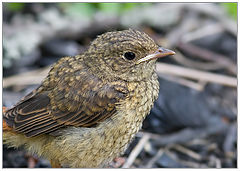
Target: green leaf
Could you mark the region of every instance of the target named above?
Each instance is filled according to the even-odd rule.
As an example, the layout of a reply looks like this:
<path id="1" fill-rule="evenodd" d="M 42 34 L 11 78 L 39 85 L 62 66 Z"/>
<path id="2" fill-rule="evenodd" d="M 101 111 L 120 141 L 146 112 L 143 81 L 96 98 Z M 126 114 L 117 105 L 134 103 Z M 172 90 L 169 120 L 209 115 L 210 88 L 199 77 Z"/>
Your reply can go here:
<path id="1" fill-rule="evenodd" d="M 124 6 L 121 12 L 127 11 L 130 10 L 135 7 L 140 6 L 147 6 L 152 5 L 152 3 L 148 3 L 144 2 L 145 3 L 123 3 Z"/>
<path id="2" fill-rule="evenodd" d="M 221 3 L 222 6 L 227 10 L 228 14 L 234 18 L 235 19 L 237 19 L 237 3 Z"/>
<path id="3" fill-rule="evenodd" d="M 5 6 L 6 4 L 7 9 L 11 11 L 19 11 L 23 9 L 25 4 L 26 3 L 4 3 Z"/>
<path id="4" fill-rule="evenodd" d="M 98 6 L 99 10 L 105 12 L 105 13 L 114 14 L 119 14 L 121 10 L 122 6 L 122 3 L 99 3 Z"/>
<path id="5" fill-rule="evenodd" d="M 124 3 L 124 10 L 128 10 L 133 8 L 139 5 L 139 3 Z"/>
<path id="6" fill-rule="evenodd" d="M 94 5 L 90 3 L 61 3 L 60 6 L 65 10 L 66 14 L 73 16 L 81 16 L 92 17 L 96 10 L 95 9 Z"/>

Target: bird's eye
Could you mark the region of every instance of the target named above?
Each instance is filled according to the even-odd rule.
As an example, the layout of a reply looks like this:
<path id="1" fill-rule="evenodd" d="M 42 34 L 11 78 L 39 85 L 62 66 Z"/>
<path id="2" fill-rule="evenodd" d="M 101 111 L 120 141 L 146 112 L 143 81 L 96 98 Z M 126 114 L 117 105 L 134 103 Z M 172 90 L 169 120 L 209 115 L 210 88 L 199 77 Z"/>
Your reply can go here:
<path id="1" fill-rule="evenodd" d="M 131 52 L 126 52 L 124 55 L 124 57 L 128 60 L 133 60 L 135 57 L 135 53 Z"/>

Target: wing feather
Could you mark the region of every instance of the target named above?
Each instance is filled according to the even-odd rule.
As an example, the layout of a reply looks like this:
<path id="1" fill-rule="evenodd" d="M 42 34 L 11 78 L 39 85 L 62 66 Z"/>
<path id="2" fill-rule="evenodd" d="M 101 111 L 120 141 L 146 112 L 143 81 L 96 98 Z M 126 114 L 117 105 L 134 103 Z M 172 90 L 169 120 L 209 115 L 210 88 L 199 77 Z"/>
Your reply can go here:
<path id="1" fill-rule="evenodd" d="M 79 67 L 82 69 L 69 72 L 69 63 L 77 59 L 73 58 L 68 57 L 55 64 L 39 88 L 30 93 L 12 108 L 8 110 L 3 114 L 3 118 L 9 126 L 13 127 L 16 131 L 24 134 L 29 137 L 46 134 L 56 135 L 53 133 L 61 128 L 69 126 L 90 127 L 95 126 L 115 114 L 116 108 L 116 103 L 127 97 L 128 93 L 126 83 L 120 82 L 116 85 L 116 80 L 113 85 L 112 82 L 104 83 L 97 77 L 90 73 L 88 69 L 82 63 L 78 63 L 75 67 Z M 122 86 L 119 88 L 119 84 Z M 73 62 L 72 65 L 76 63 Z"/>

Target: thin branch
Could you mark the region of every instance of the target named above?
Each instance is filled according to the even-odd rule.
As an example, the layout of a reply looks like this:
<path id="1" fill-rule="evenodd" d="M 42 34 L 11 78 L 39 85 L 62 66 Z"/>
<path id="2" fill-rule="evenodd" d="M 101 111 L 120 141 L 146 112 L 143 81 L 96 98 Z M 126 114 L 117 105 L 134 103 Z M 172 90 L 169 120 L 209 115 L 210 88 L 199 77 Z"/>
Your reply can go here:
<path id="1" fill-rule="evenodd" d="M 184 66 L 186 66 L 192 68 L 204 70 L 216 70 L 224 68 L 227 68 L 225 67 L 224 67 L 220 64 L 214 61 L 215 62 L 201 62 L 194 60 L 192 60 L 184 56 L 180 51 L 176 50 L 175 49 L 176 54 L 171 58 L 173 59 L 180 64 Z"/>
<path id="2" fill-rule="evenodd" d="M 204 26 L 199 28 L 199 29 L 186 33 L 182 36 L 181 41 L 185 42 L 185 43 L 200 39 L 202 38 L 216 34 L 218 34 L 224 32 L 224 28 L 221 24 L 217 23 L 212 24 L 206 25 Z"/>
<path id="3" fill-rule="evenodd" d="M 150 136 L 151 135 L 145 134 L 138 143 L 132 151 L 126 162 L 122 167 L 123 168 L 129 168 L 133 163 L 136 158 L 142 150 L 146 142 L 149 140 Z"/>
<path id="4" fill-rule="evenodd" d="M 162 135 L 145 132 L 138 132 L 136 136 L 138 137 L 142 137 L 146 135 L 146 134 L 150 136 L 150 139 L 154 140 L 155 145 L 159 146 L 163 146 L 167 145 L 176 144 L 176 143 L 181 144 L 186 143 L 194 139 L 198 138 L 203 138 L 209 135 L 214 134 L 217 132 L 224 131 L 228 128 L 228 125 L 218 120 L 216 120 L 211 124 L 207 126 L 199 128 L 194 128 L 196 129 L 190 128 L 186 128 L 179 131 L 178 132 L 166 135 Z"/>
<path id="5" fill-rule="evenodd" d="M 177 45 L 178 47 L 186 52 L 192 56 L 201 58 L 202 59 L 211 61 L 215 61 L 215 62 L 229 70 L 230 72 L 236 75 L 237 73 L 237 65 L 230 60 L 229 57 L 214 52 L 197 46 L 192 44 L 188 43 L 179 42 Z"/>
<path id="6" fill-rule="evenodd" d="M 158 76 L 166 80 L 172 81 L 190 88 L 194 89 L 198 91 L 202 91 L 204 89 L 205 85 L 204 83 L 200 82 L 197 83 L 181 77 L 171 75 L 167 74 L 160 74 L 159 72 Z"/>
<path id="7" fill-rule="evenodd" d="M 175 148 L 173 149 L 177 150 L 182 153 L 187 155 L 198 161 L 200 161 L 202 158 L 200 154 L 199 156 L 199 154 L 194 152 L 194 151 L 188 149 L 178 144 L 176 144 L 170 147 Z"/>
<path id="8" fill-rule="evenodd" d="M 179 66 L 169 64 L 157 63 L 156 65 L 156 69 L 157 73 L 165 74 L 165 73 L 177 76 L 180 76 L 191 79 L 198 80 L 215 83 L 220 84 L 227 86 L 234 87 L 234 88 L 237 87 L 237 78 L 224 75 L 209 73 L 211 72 L 206 72 L 198 70 L 187 68 L 186 68 Z"/>
<path id="9" fill-rule="evenodd" d="M 8 77 L 3 79 L 3 88 L 4 88 L 15 85 L 26 85 L 37 84 L 41 83 L 42 80 L 46 77 L 48 72 L 50 69 L 49 65 L 48 67 L 43 68 L 27 72 L 22 73 L 12 76 Z"/>
<path id="10" fill-rule="evenodd" d="M 150 159 L 146 166 L 146 168 L 152 168 L 153 164 L 163 155 L 164 151 L 162 148 L 160 148 L 157 153 L 154 157 Z"/>

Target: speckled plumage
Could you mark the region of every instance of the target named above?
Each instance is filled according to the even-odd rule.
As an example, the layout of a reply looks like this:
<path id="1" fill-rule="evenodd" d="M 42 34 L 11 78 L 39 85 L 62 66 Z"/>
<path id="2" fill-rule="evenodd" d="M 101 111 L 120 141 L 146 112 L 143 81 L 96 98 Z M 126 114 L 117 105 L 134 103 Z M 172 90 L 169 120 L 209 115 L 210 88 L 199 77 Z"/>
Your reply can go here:
<path id="1" fill-rule="evenodd" d="M 26 149 L 50 160 L 58 162 L 64 167 L 102 167 L 125 150 L 128 144 L 141 127 L 143 120 L 149 112 L 158 95 L 159 85 L 156 74 L 154 70 L 156 59 L 136 64 L 137 61 L 150 54 L 154 54 L 158 48 L 154 41 L 144 33 L 130 29 L 123 31 L 106 33 L 100 36 L 92 42 L 88 50 L 84 54 L 73 57 L 66 57 L 59 60 L 52 68 L 47 76 L 39 87 L 24 98 L 12 108 L 5 112 L 3 118 L 9 127 L 13 127 L 13 131 L 4 131 L 3 134 L 4 143 L 16 147 L 23 145 Z M 129 51 L 134 52 L 136 58 L 130 61 L 125 58 L 124 54 Z"/>

